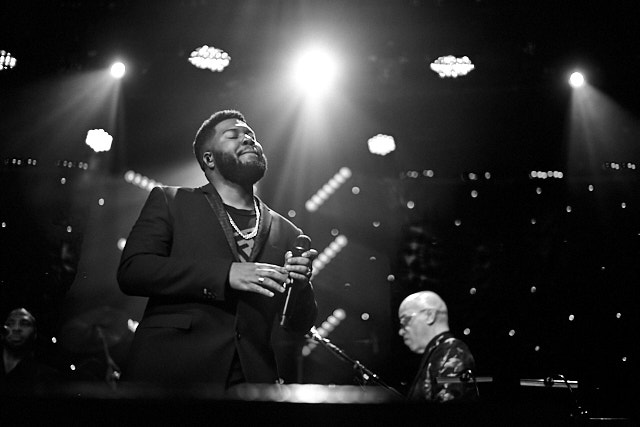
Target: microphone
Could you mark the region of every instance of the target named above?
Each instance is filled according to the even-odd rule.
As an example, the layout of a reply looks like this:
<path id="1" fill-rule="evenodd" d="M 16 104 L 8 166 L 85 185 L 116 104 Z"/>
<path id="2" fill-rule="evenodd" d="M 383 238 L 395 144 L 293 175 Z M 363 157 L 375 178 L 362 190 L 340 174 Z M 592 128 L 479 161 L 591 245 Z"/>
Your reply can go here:
<path id="1" fill-rule="evenodd" d="M 291 251 L 293 257 L 300 257 L 304 252 L 308 251 L 311 247 L 311 240 L 307 235 L 302 234 L 297 237 L 295 241 L 294 246 Z M 290 300 L 292 292 L 292 289 L 296 283 L 295 279 L 294 282 L 289 285 L 281 317 L 280 324 L 281 327 L 287 328 L 289 320 L 290 315 L 289 311 Z"/>

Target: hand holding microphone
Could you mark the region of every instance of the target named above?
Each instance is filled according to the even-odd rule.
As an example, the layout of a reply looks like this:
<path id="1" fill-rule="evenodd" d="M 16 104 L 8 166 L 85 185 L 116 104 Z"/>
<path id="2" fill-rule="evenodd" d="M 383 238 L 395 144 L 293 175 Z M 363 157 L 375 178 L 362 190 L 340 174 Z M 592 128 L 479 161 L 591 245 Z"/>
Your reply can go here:
<path id="1" fill-rule="evenodd" d="M 313 260 L 317 255 L 317 251 L 311 249 L 311 241 L 309 237 L 305 235 L 299 235 L 296 239 L 294 245 L 291 251 L 291 256 L 287 256 L 285 267 L 289 272 L 290 280 L 287 289 L 287 293 L 281 318 L 280 326 L 287 327 L 290 314 L 291 297 L 293 287 L 299 288 L 307 285 L 312 273 L 312 264 Z"/>
<path id="2" fill-rule="evenodd" d="M 290 278 L 290 283 L 295 283 L 300 284 L 300 281 L 309 280 L 313 259 L 317 254 L 315 250 L 310 249 L 311 241 L 309 237 L 303 234 L 298 236 L 295 241 L 294 246 L 286 258 L 285 268 L 288 270 Z"/>

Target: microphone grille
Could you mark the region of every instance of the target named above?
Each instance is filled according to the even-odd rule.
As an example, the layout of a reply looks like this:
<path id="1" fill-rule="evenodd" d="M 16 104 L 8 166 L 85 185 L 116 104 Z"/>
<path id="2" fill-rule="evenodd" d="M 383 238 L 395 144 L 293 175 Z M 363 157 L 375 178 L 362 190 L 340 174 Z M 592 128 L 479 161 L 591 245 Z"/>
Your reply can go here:
<path id="1" fill-rule="evenodd" d="M 302 251 L 306 251 L 310 249 L 311 247 L 311 239 L 307 236 L 303 234 L 302 234 L 298 236 L 297 236 L 295 241 L 294 246 L 295 247 L 302 250 Z"/>

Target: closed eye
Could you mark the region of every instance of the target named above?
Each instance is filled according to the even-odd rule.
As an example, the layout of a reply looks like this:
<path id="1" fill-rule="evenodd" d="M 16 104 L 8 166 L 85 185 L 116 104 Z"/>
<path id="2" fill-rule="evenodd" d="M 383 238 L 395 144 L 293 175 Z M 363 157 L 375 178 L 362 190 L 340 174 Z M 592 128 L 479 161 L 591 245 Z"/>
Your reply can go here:
<path id="1" fill-rule="evenodd" d="M 240 135 L 240 134 L 238 130 L 229 130 L 225 132 L 225 134 L 226 136 L 231 139 L 237 139 Z"/>

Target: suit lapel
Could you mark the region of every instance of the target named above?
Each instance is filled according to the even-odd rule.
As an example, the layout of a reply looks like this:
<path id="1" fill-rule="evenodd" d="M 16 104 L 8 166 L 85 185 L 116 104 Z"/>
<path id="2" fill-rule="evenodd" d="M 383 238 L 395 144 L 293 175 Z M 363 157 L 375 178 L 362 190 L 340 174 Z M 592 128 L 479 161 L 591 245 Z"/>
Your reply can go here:
<path id="1" fill-rule="evenodd" d="M 255 239 L 254 245 L 252 249 L 251 255 L 249 261 L 254 262 L 260 254 L 268 239 L 270 229 L 272 221 L 272 217 L 269 209 L 257 196 L 256 198 L 260 212 L 260 222 L 258 226 L 258 233 Z"/>
<path id="2" fill-rule="evenodd" d="M 200 188 L 216 216 L 220 225 L 224 232 L 229 247 L 233 254 L 236 261 L 241 262 L 233 229 L 229 222 L 223 201 L 213 185 L 210 183 Z M 260 222 L 258 225 L 258 231 L 250 257 L 249 261 L 254 262 L 258 257 L 266 243 L 267 242 L 272 221 L 270 210 L 257 196 L 256 198 L 260 214 Z"/>
<path id="3" fill-rule="evenodd" d="M 206 198 L 216 217 L 223 231 L 229 247 L 233 254 L 234 258 L 237 262 L 241 261 L 238 251 L 237 245 L 234 237 L 233 230 L 228 220 L 222 199 L 211 183 L 199 188 Z"/>

